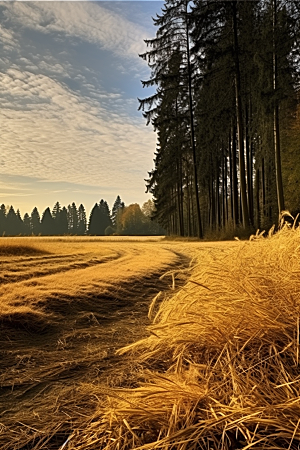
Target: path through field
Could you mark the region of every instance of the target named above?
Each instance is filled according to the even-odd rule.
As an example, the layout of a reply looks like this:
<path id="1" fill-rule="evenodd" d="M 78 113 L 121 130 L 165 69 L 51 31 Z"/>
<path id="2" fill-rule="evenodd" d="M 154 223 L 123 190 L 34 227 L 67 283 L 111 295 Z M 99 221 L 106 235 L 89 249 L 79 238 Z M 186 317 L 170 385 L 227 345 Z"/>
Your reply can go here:
<path id="1" fill-rule="evenodd" d="M 179 270 L 188 266 L 189 252 L 184 245 L 142 241 L 114 241 L 86 238 L 13 238 L 5 238 L 0 244 L 0 261 L 1 265 L 0 284 L 0 340 L 1 362 L 0 383 L 1 387 L 0 404 L 0 449 L 58 449 L 63 443 L 74 421 L 79 420 L 97 399 L 93 387 L 105 384 L 123 385 L 133 380 L 127 380 L 122 369 L 122 358 L 115 356 L 115 350 L 145 335 L 148 307 L 153 297 L 160 291 L 167 291 L 172 283 L 171 278 L 159 279 L 162 274 L 171 268 Z M 80 383 L 90 381 L 91 392 L 82 392 Z"/>

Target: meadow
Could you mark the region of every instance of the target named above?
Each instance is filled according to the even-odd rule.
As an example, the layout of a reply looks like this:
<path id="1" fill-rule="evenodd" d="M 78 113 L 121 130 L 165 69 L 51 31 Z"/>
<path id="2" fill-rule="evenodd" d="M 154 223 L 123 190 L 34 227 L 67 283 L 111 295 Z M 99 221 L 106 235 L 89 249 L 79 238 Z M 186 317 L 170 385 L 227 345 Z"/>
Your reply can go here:
<path id="1" fill-rule="evenodd" d="M 0 241 L 1 267 L 1 299 L 0 308 L 1 346 L 0 449 L 110 450 L 151 449 L 175 450 L 249 449 L 298 449 L 300 442 L 299 310 L 300 278 L 300 230 L 287 225 L 277 233 L 264 238 L 258 234 L 247 241 L 211 242 L 112 240 L 84 238 L 6 238 Z"/>
<path id="2" fill-rule="evenodd" d="M 82 395 L 81 386 L 88 381 L 92 389 L 94 385 L 118 383 L 117 367 L 122 358 L 115 356 L 116 349 L 145 335 L 145 325 L 149 324 L 147 313 L 152 297 L 162 290 L 168 290 L 173 281 L 171 277 L 165 280 L 158 279 L 170 268 L 187 266 L 189 257 L 181 244 L 173 245 L 161 242 L 161 238 L 146 238 L 36 237 L 18 237 L 0 239 L 0 331 L 0 349 L 1 355 L 0 390 L 0 449 L 59 448 L 69 434 L 74 422 L 94 410 L 96 398 L 92 392 Z"/>

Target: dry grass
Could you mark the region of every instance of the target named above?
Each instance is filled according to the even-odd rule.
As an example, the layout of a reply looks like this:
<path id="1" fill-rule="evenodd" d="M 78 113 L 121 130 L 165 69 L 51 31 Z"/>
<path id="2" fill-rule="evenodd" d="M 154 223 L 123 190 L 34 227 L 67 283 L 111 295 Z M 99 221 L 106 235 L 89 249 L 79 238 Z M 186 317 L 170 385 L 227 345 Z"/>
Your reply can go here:
<path id="1" fill-rule="evenodd" d="M 63 448 L 70 450 L 104 449 L 108 450 L 151 449 L 177 450 L 216 449 L 300 449 L 300 386 L 299 363 L 300 334 L 299 330 L 300 302 L 300 230 L 285 226 L 280 232 L 265 239 L 257 236 L 249 242 L 237 242 L 234 247 L 224 247 L 192 247 L 198 258 L 189 281 L 177 294 L 163 301 L 158 308 L 153 304 L 151 308 L 152 324 L 149 328 L 151 335 L 120 350 L 127 360 L 139 362 L 132 386 L 110 390 L 105 402 L 102 397 L 94 414 L 72 429 Z M 86 392 L 93 393 L 86 384 Z"/>
<path id="2" fill-rule="evenodd" d="M 0 323 L 8 314 L 19 315 L 26 311 L 35 314 L 38 309 L 39 314 L 45 310 L 49 312 L 54 299 L 60 300 L 62 308 L 66 306 L 66 302 L 72 302 L 78 297 L 93 295 L 108 290 L 111 285 L 127 283 L 132 279 L 162 270 L 172 263 L 176 255 L 171 251 L 158 245 L 154 259 L 151 243 L 138 242 L 129 244 L 121 239 L 117 242 L 104 242 L 95 238 L 70 238 L 4 238 L 0 243 L 0 263 L 1 267 L 0 282 Z"/>
<path id="3" fill-rule="evenodd" d="M 20 278 L 2 285 L 0 318 L 2 322 L 1 346 L 4 350 L 1 364 L 2 414 L 0 421 L 0 448 L 4 450 L 174 450 L 300 449 L 300 377 L 299 372 L 300 322 L 300 230 L 285 226 L 280 232 L 265 239 L 258 235 L 251 240 L 221 243 L 175 242 L 112 243 L 86 240 L 83 245 L 75 239 L 71 247 L 66 243 L 54 252 L 45 240 L 43 250 L 51 253 L 36 256 L 36 264 L 18 273 Z M 157 274 L 180 262 L 180 254 L 195 258 L 192 268 L 168 272 L 166 279 L 171 286 L 177 277 L 189 275 L 189 281 L 174 295 L 156 295 L 150 307 L 148 333 L 143 330 L 148 321 L 143 319 Z M 31 279 L 21 277 L 50 256 L 61 257 L 63 270 L 51 274 L 52 266 L 45 262 L 46 272 Z M 105 262 L 74 268 L 75 262 L 90 261 L 91 255 Z M 6 309 L 15 320 L 4 320 Z M 11 256 L 17 264 L 23 257 Z M 156 281 L 158 290 L 167 288 Z M 9 265 L 9 257 L 0 259 Z"/>
<path id="4" fill-rule="evenodd" d="M 112 240 L 93 238 L 4 238 L 0 239 L 0 387 L 0 450 L 21 450 L 46 449 L 59 450 L 73 429 L 92 414 L 99 402 L 99 386 L 132 384 L 135 375 L 127 375 L 122 358 L 115 355 L 117 349 L 145 335 L 148 308 L 151 297 L 161 289 L 168 289 L 169 282 L 159 281 L 159 276 L 172 266 L 182 264 L 183 258 L 176 249 L 159 242 L 148 242 L 144 239 L 129 242 L 121 238 Z"/>

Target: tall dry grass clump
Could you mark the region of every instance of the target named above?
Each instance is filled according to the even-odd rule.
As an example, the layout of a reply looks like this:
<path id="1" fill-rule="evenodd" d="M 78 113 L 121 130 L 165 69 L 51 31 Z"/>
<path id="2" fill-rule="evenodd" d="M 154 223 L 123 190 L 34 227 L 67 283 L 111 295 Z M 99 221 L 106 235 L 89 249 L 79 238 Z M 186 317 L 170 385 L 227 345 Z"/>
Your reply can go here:
<path id="1" fill-rule="evenodd" d="M 69 449 L 108 449 L 112 450 L 147 449 L 178 449 L 182 450 L 205 449 L 298 449 L 300 444 L 300 358 L 299 354 L 300 278 L 300 230 L 286 225 L 276 234 L 263 238 L 258 234 L 250 240 L 215 252 L 213 248 L 204 256 L 199 246 L 197 265 L 193 267 L 189 281 L 176 295 L 163 301 L 158 308 L 153 304 L 150 313 L 153 317 L 149 337 L 121 350 L 140 364 L 136 385 L 126 389 L 115 389 L 93 417 L 85 423 L 81 431 L 74 432 L 65 447 Z"/>

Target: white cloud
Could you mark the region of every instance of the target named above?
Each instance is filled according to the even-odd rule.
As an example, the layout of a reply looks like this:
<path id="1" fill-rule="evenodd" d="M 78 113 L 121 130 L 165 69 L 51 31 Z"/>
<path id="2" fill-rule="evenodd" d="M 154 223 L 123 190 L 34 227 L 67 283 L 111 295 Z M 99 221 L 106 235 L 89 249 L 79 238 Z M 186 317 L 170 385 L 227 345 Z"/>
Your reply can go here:
<path id="1" fill-rule="evenodd" d="M 71 194 L 70 202 L 81 196 L 72 197 L 74 192 L 84 192 L 81 202 L 99 192 L 112 202 L 118 192 L 127 203 L 126 195 L 133 201 L 142 201 L 144 194 L 144 179 L 151 168 L 155 146 L 156 136 L 150 127 L 146 128 L 144 119 L 136 116 L 137 98 L 129 98 L 128 77 L 121 75 L 130 72 L 132 80 L 147 68 L 137 55 L 144 50 L 143 38 L 148 37 L 146 30 L 122 16 L 122 11 L 118 14 L 105 8 L 101 3 L 50 2 L 6 2 L 1 4 L 4 28 L 0 28 L 0 41 L 9 51 L 0 57 L 1 141 L 0 168 L 1 179 L 5 179 L 6 186 L 16 186 L 14 190 L 6 190 L 0 185 L 1 192 L 9 198 L 20 190 L 26 195 L 41 196 L 40 204 L 51 203 L 50 193 L 66 192 L 65 199 Z M 23 177 L 42 180 L 41 184 L 35 182 L 31 192 L 26 190 L 17 181 Z M 99 60 L 101 64 L 90 63 L 90 57 L 82 58 L 81 52 L 85 50 Z M 14 206 L 30 209 L 29 203 L 19 197 L 20 204 Z M 117 68 L 112 78 L 108 72 L 112 67 Z M 132 82 L 129 89 L 132 94 L 134 86 Z M 56 38 L 63 43 L 57 45 Z M 59 188 L 66 185 L 65 190 Z"/>
<path id="2" fill-rule="evenodd" d="M 4 98 L 9 94 L 13 99 L 12 103 L 8 102 L 2 107 L 1 161 L 0 172 L 26 176 L 36 176 L 54 181 L 66 181 L 94 186 L 100 185 L 109 186 L 133 186 L 141 183 L 151 165 L 153 150 L 155 146 L 155 134 L 144 126 L 143 120 L 129 118 L 126 112 L 126 104 L 120 105 L 118 114 L 110 112 L 103 108 L 100 101 L 76 94 L 61 83 L 41 74 L 37 75 L 13 68 L 0 75 L 0 96 Z M 118 96 L 112 94 L 110 101 L 118 101 Z"/>
<path id="3" fill-rule="evenodd" d="M 148 31 L 141 26 L 104 7 L 100 2 L 50 2 L 6 2 L 5 16 L 14 23 L 18 23 L 23 27 L 33 29 L 45 33 L 55 32 L 61 34 L 80 38 L 84 40 L 98 45 L 102 48 L 110 51 L 123 58 L 134 57 L 138 62 L 137 55 L 146 49 L 142 39 L 150 37 Z"/>
<path id="4" fill-rule="evenodd" d="M 11 48 L 15 46 L 18 46 L 15 36 L 14 32 L 5 28 L 0 24 L 0 42 L 8 48 Z"/>
<path id="5" fill-rule="evenodd" d="M 69 75 L 65 68 L 60 64 L 56 62 L 57 63 L 54 63 L 50 64 L 44 61 L 42 61 L 38 63 L 38 67 L 43 71 L 50 73 L 58 74 L 64 76 L 69 77 Z"/>

